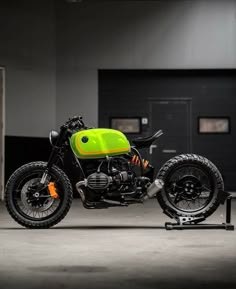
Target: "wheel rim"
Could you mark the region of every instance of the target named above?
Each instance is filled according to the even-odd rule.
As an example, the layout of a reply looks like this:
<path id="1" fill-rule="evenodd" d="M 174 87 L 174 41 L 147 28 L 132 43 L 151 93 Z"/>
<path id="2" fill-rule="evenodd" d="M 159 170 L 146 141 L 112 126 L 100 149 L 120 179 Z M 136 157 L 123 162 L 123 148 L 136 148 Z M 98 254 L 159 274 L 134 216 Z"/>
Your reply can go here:
<path id="1" fill-rule="evenodd" d="M 175 169 L 174 173 L 170 172 L 167 176 L 165 182 L 165 190 L 168 200 L 172 206 L 181 211 L 187 213 L 199 211 L 206 207 L 209 204 L 213 197 L 215 189 L 215 185 L 211 175 L 208 171 L 201 167 L 196 165 L 191 165 L 183 165 Z"/>
<path id="2" fill-rule="evenodd" d="M 23 217 L 32 221 L 42 221 L 47 219 L 51 217 L 57 213 L 62 204 L 63 199 L 62 188 L 62 183 L 58 180 L 54 174 L 51 174 L 47 181 L 49 182 L 49 180 L 54 182 L 56 187 L 59 198 L 58 199 L 52 198 L 47 188 L 47 185 L 43 186 L 45 187 L 39 191 L 32 192 L 28 189 L 39 182 L 43 173 L 43 170 L 38 170 L 25 175 L 16 186 L 16 188 L 13 193 L 13 203 L 18 213 L 23 216 Z"/>

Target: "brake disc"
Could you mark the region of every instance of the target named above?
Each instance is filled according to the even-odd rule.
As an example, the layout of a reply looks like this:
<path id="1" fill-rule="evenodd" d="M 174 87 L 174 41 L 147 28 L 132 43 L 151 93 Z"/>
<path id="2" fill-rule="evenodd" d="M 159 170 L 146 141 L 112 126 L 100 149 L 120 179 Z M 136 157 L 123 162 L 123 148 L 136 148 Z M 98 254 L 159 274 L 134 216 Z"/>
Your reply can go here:
<path id="1" fill-rule="evenodd" d="M 42 192 L 35 192 L 36 196 L 38 196 L 39 197 L 34 197 L 36 202 L 40 203 L 38 204 L 40 205 L 36 206 L 32 204 L 33 201 L 30 197 L 29 199 L 29 194 L 31 194 L 28 189 L 31 186 L 35 183 L 40 181 L 40 179 L 38 178 L 34 178 L 25 183 L 21 191 L 21 199 L 24 206 L 32 211 L 43 212 L 47 210 L 51 207 L 54 202 L 55 199 L 50 197 L 43 197 L 43 202 L 42 199 Z"/>

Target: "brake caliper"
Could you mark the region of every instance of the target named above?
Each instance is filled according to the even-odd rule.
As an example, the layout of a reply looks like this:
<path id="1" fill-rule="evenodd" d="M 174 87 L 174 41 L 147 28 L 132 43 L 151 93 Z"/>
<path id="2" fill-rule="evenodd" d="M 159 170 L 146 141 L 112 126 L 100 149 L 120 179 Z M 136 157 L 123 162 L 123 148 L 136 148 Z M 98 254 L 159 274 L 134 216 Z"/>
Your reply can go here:
<path id="1" fill-rule="evenodd" d="M 50 194 L 52 198 L 56 199 L 60 197 L 59 196 L 56 190 L 55 183 L 54 182 L 50 182 L 48 185 L 48 189 Z"/>

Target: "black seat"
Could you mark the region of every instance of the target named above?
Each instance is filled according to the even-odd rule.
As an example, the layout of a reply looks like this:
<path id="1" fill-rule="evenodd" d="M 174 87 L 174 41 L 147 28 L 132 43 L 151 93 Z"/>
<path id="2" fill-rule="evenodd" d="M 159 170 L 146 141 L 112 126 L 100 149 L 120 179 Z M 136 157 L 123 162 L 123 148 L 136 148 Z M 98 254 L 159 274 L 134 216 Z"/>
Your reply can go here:
<path id="1" fill-rule="evenodd" d="M 159 137 L 164 133 L 162 132 L 164 131 L 160 130 L 158 131 L 154 134 L 154 135 L 146 137 L 139 137 L 133 140 L 132 141 L 132 142 L 135 146 L 137 149 L 148 147 Z"/>

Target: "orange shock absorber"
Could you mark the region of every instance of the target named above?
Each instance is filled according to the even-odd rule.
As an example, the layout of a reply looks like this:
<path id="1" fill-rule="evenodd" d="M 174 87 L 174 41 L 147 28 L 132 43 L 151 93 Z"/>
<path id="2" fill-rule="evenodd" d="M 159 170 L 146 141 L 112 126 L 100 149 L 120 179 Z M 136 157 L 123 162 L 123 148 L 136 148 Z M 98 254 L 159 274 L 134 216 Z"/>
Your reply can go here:
<path id="1" fill-rule="evenodd" d="M 60 197 L 59 196 L 56 190 L 55 183 L 54 182 L 50 182 L 48 185 L 48 189 L 50 194 L 52 198 L 56 199 Z"/>
<path id="2" fill-rule="evenodd" d="M 143 158 L 143 163 L 144 171 L 146 169 L 149 163 L 149 161 L 148 160 L 144 160 Z"/>
<path id="3" fill-rule="evenodd" d="M 131 161 L 131 164 L 132 162 L 135 166 L 136 165 L 140 167 L 140 161 L 137 155 L 134 155 Z M 148 160 L 144 160 L 143 158 L 142 162 L 143 162 L 144 171 L 146 169 L 149 163 L 149 161 Z"/>
<path id="4" fill-rule="evenodd" d="M 131 163 L 136 164 L 136 161 L 137 155 L 134 155 L 132 158 Z"/>

